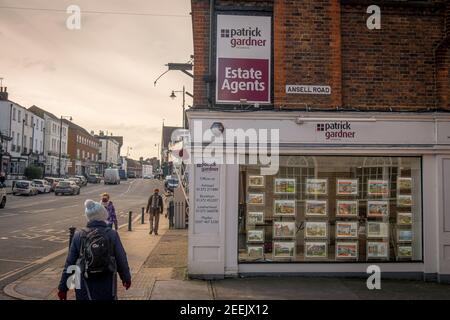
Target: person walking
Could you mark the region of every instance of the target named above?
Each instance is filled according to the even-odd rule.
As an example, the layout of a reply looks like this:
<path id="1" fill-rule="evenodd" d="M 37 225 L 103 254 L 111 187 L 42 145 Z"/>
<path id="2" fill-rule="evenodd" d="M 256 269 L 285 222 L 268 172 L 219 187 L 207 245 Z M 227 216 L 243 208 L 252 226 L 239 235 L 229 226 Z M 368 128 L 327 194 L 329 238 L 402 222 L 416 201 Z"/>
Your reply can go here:
<path id="1" fill-rule="evenodd" d="M 131 285 L 131 276 L 126 253 L 121 242 L 119 235 L 116 231 L 110 228 L 105 220 L 108 216 L 107 211 L 101 203 L 90 200 L 86 200 L 85 205 L 85 215 L 88 221 L 87 227 L 77 231 L 74 235 L 65 264 L 58 288 L 58 296 L 60 300 L 67 300 L 68 280 L 74 270 L 75 288 L 76 300 L 117 300 L 117 272 L 119 275 L 122 283 L 127 291 Z"/>
<path id="2" fill-rule="evenodd" d="M 114 225 L 115 230 L 118 230 L 118 225 L 117 216 L 115 210 L 115 208 L 112 201 L 110 201 L 110 195 L 107 193 L 103 193 L 102 196 L 102 204 L 105 208 L 107 210 L 108 216 L 107 221 L 111 228 Z"/>
<path id="3" fill-rule="evenodd" d="M 174 202 L 174 198 L 173 193 L 169 193 L 166 198 L 167 198 L 167 213 L 166 217 L 168 218 L 169 222 L 169 229 L 173 229 L 174 227 L 174 213 L 175 209 Z"/>
<path id="4" fill-rule="evenodd" d="M 161 196 L 159 194 L 159 189 L 155 188 L 157 189 L 154 189 L 154 193 L 149 197 L 146 209 L 146 213 L 150 213 L 150 229 L 149 234 L 152 234 L 154 230 L 156 236 L 157 234 L 158 236 L 159 219 L 159 215 L 163 213 L 163 200 Z"/>

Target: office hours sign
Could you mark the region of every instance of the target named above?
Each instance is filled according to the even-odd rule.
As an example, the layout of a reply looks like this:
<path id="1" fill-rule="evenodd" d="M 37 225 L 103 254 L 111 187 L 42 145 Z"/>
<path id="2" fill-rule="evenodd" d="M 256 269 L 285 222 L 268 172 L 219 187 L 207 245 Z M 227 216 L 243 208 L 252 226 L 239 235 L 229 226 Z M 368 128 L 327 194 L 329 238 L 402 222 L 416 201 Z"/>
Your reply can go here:
<path id="1" fill-rule="evenodd" d="M 220 170 L 218 165 L 204 163 L 195 165 L 195 198 L 194 233 L 213 234 L 219 233 L 220 200 Z"/>
<path id="2" fill-rule="evenodd" d="M 216 103 L 240 103 L 243 99 L 248 103 L 270 103 L 271 99 L 271 40 L 272 36 L 271 25 L 271 17 L 265 16 L 228 15 L 220 14 L 217 17 L 217 40 L 216 77 Z"/>

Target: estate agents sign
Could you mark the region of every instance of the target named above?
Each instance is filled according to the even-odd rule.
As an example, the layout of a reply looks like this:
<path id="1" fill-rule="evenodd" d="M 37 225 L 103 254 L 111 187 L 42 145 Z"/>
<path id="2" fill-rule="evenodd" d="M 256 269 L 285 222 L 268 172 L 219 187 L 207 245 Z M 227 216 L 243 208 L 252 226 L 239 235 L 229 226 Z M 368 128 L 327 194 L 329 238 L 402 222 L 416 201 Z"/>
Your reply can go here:
<path id="1" fill-rule="evenodd" d="M 271 103 L 271 17 L 262 16 L 226 15 L 220 14 L 217 17 L 216 92 L 216 103 L 240 103 L 243 99 L 248 103 Z"/>

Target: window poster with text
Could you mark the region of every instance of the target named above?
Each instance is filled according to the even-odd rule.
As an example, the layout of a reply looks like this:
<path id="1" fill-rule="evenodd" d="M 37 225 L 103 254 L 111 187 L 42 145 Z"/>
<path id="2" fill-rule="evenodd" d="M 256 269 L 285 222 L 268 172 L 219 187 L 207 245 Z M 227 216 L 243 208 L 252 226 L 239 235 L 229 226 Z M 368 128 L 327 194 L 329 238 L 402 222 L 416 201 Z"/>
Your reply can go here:
<path id="1" fill-rule="evenodd" d="M 271 99 L 271 17 L 262 16 L 225 15 L 219 14 L 217 17 L 217 35 L 216 86 L 216 103 L 239 103 L 244 100 L 247 103 L 270 103 Z"/>

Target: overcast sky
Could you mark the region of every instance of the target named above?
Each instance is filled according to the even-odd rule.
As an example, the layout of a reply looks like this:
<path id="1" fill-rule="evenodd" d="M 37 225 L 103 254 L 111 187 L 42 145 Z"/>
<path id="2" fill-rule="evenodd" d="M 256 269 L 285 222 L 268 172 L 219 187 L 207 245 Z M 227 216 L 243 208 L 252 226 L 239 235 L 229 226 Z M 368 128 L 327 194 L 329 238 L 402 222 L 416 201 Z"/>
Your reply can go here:
<path id="1" fill-rule="evenodd" d="M 158 148 L 153 145 L 160 142 L 162 121 L 167 125 L 182 125 L 181 96 L 174 100 L 169 99 L 171 90 L 181 90 L 183 85 L 192 92 L 192 80 L 180 72 L 171 71 L 159 80 L 157 86 L 153 85 L 154 80 L 168 68 L 163 65 L 169 62 L 187 62 L 192 54 L 192 28 L 190 16 L 190 0 L 22 0 L 0 0 L 0 77 L 4 77 L 3 84 L 8 87 L 9 99 L 26 107 L 34 104 L 57 115 L 71 115 L 74 121 L 89 131 L 107 130 L 111 134 L 124 136 L 123 155 L 129 146 L 134 149 L 130 152 L 133 158 L 155 156 Z M 70 15 L 64 12 L 21 10 L 1 8 L 7 6 L 65 10 L 72 4 L 79 5 L 82 11 L 81 30 L 71 31 L 66 28 L 66 19 Z M 83 14 L 83 10 L 92 11 L 149 13 L 153 14 L 172 15 L 177 17 L 99 14 Z M 188 96 L 187 104 L 191 105 L 192 101 Z"/>

